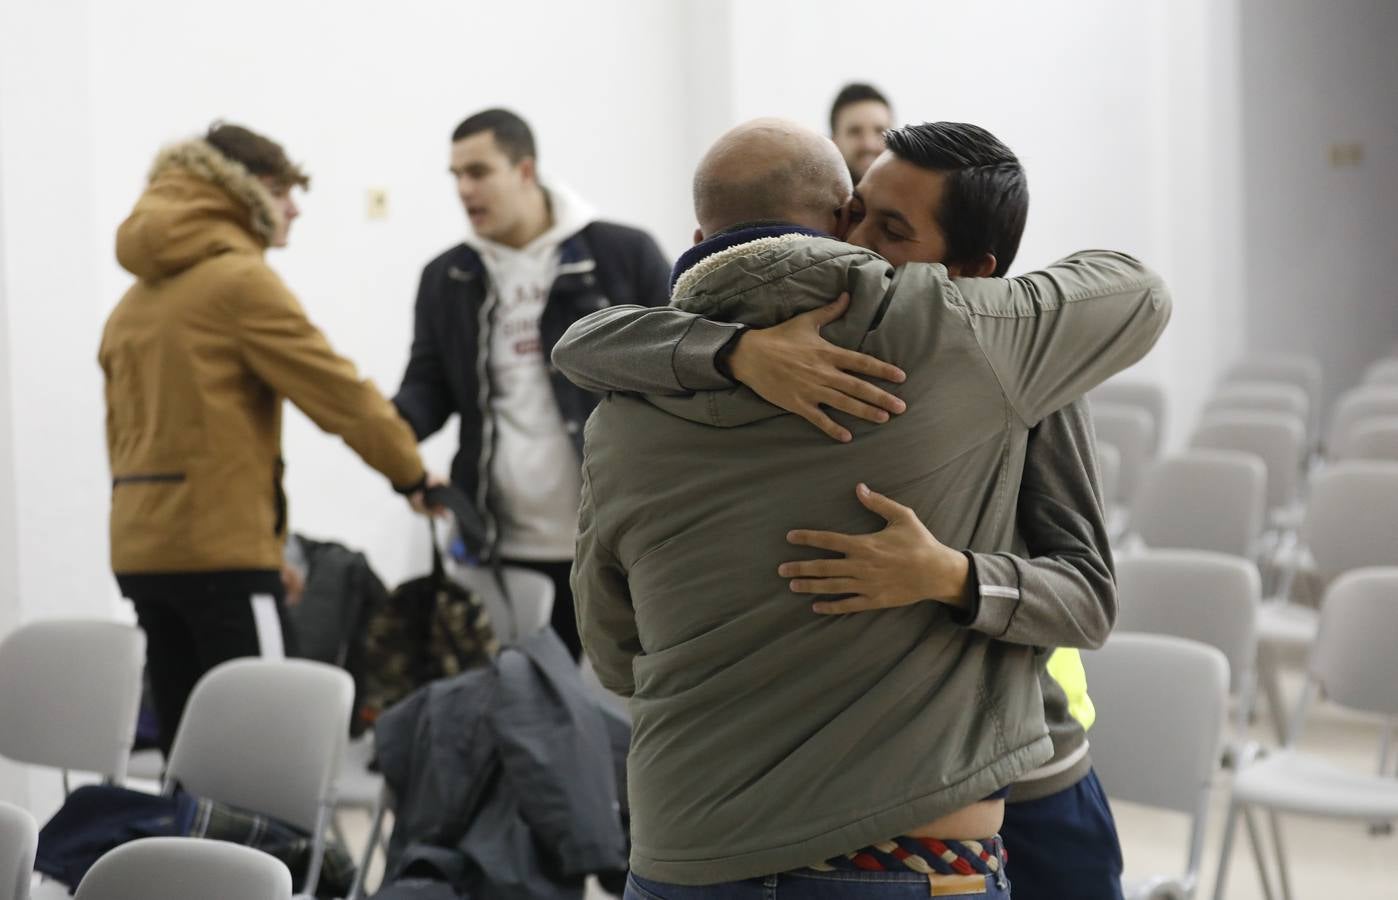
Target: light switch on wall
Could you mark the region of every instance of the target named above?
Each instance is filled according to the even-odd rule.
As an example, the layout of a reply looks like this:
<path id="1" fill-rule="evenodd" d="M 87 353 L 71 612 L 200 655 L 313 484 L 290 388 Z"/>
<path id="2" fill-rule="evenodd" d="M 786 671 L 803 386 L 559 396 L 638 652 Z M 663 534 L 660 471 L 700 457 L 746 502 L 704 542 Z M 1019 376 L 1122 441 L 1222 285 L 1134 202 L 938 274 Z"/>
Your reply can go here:
<path id="1" fill-rule="evenodd" d="M 383 188 L 371 188 L 367 191 L 366 204 L 366 217 L 370 220 L 383 220 L 388 218 L 388 191 Z"/>

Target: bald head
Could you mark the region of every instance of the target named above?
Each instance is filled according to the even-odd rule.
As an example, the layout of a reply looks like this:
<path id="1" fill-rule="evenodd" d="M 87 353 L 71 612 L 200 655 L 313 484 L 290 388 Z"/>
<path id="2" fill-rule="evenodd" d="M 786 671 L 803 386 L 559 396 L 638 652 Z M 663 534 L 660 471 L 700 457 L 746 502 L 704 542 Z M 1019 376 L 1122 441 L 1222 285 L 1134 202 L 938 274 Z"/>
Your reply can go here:
<path id="1" fill-rule="evenodd" d="M 850 198 L 852 185 L 846 164 L 832 141 L 811 130 L 783 119 L 762 118 L 739 125 L 719 138 L 697 166 L 693 183 L 695 214 L 704 237 L 742 223 L 775 220 L 827 231 L 834 229 L 834 212 Z"/>

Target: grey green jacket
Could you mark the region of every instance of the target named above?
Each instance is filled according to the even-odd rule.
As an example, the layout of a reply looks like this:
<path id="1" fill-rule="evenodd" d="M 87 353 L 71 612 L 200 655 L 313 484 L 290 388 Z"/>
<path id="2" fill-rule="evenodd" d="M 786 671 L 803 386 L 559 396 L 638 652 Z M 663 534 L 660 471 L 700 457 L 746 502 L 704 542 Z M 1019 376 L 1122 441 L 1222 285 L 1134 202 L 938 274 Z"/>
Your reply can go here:
<path id="1" fill-rule="evenodd" d="M 1050 758 L 1035 650 L 956 625 L 947 607 L 928 603 L 861 617 L 818 618 L 775 572 L 778 562 L 803 555 L 783 540 L 792 526 L 870 532 L 880 524 L 856 502 L 851 488 L 860 479 L 908 504 L 948 544 L 987 553 L 1012 548 L 1028 427 L 1147 352 L 1169 317 L 1169 300 L 1158 278 L 1129 257 L 1102 252 L 1077 255 L 1041 273 L 1010 279 L 950 280 L 941 266 L 892 267 L 872 253 L 828 239 L 791 235 L 748 243 L 705 259 L 680 279 L 672 305 L 713 318 L 762 327 L 815 308 L 848 288 L 851 308 L 825 335 L 901 366 L 910 376 L 898 389 L 910 411 L 883 427 L 847 421 L 857 440 L 842 446 L 741 388 L 675 397 L 608 396 L 588 423 L 574 588 L 582 641 L 604 686 L 629 697 L 635 727 L 629 770 L 635 872 L 662 881 L 700 885 L 797 868 L 912 829 L 1002 788 Z"/>

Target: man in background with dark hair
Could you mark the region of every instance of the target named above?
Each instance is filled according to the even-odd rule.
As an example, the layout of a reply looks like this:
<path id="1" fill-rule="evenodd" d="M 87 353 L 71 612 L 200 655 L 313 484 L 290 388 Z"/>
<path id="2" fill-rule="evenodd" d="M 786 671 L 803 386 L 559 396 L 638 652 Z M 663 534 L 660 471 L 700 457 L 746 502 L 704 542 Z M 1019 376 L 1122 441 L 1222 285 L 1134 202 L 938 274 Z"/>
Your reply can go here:
<path id="1" fill-rule="evenodd" d="M 450 480 L 473 500 L 487 527 L 487 546 L 468 548 L 474 555 L 540 571 L 554 581 L 553 626 L 575 657 L 580 655 L 569 582 L 579 502 L 582 426 L 598 400 L 557 373 L 548 356 L 562 333 L 582 316 L 613 304 L 664 305 L 669 267 L 652 237 L 637 229 L 600 220 L 589 206 L 561 185 L 540 179 L 536 143 L 528 123 L 507 109 L 489 109 L 466 118 L 452 133 L 449 168 L 470 225 L 464 240 L 425 266 L 418 291 L 412 352 L 395 403 L 421 440 L 438 431 L 453 413 L 459 415 L 459 444 Z"/>
<path id="2" fill-rule="evenodd" d="M 243 656 L 282 656 L 288 643 L 281 569 L 287 522 L 280 447 L 282 400 L 287 397 L 323 430 L 340 436 L 361 458 L 419 506 L 427 478 L 410 428 L 372 384 L 360 378 L 351 362 L 337 355 L 263 257 L 267 247 L 286 247 L 291 223 L 299 213 L 290 192 L 310 182 L 276 142 L 241 126 L 216 123 L 205 136 L 165 148 L 151 168 L 148 186 L 116 234 L 117 260 L 137 279 L 106 322 L 98 357 L 105 377 L 108 451 L 112 476 L 111 551 L 113 570 L 147 637 L 147 663 L 163 752 L 168 755 L 190 692 L 201 675 L 222 661 Z"/>
<path id="3" fill-rule="evenodd" d="M 853 181 L 856 186 L 868 168 L 884 149 L 884 133 L 893 126 L 893 111 L 887 98 L 875 87 L 861 83 L 851 83 L 842 88 L 832 104 L 830 112 L 830 135 L 847 164 Z"/>

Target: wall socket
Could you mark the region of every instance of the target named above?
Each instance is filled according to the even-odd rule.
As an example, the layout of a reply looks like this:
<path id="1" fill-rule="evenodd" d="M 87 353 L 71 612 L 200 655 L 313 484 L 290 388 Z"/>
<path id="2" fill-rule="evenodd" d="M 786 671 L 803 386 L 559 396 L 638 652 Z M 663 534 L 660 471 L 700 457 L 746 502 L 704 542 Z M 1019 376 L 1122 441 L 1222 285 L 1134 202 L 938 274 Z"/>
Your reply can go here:
<path id="1" fill-rule="evenodd" d="M 1357 142 L 1333 143 L 1329 149 L 1330 165 L 1334 168 L 1356 167 L 1362 164 L 1364 156 L 1364 148 L 1362 143 Z"/>
<path id="2" fill-rule="evenodd" d="M 387 220 L 389 212 L 387 188 L 370 188 L 366 195 L 366 219 L 373 221 Z"/>

